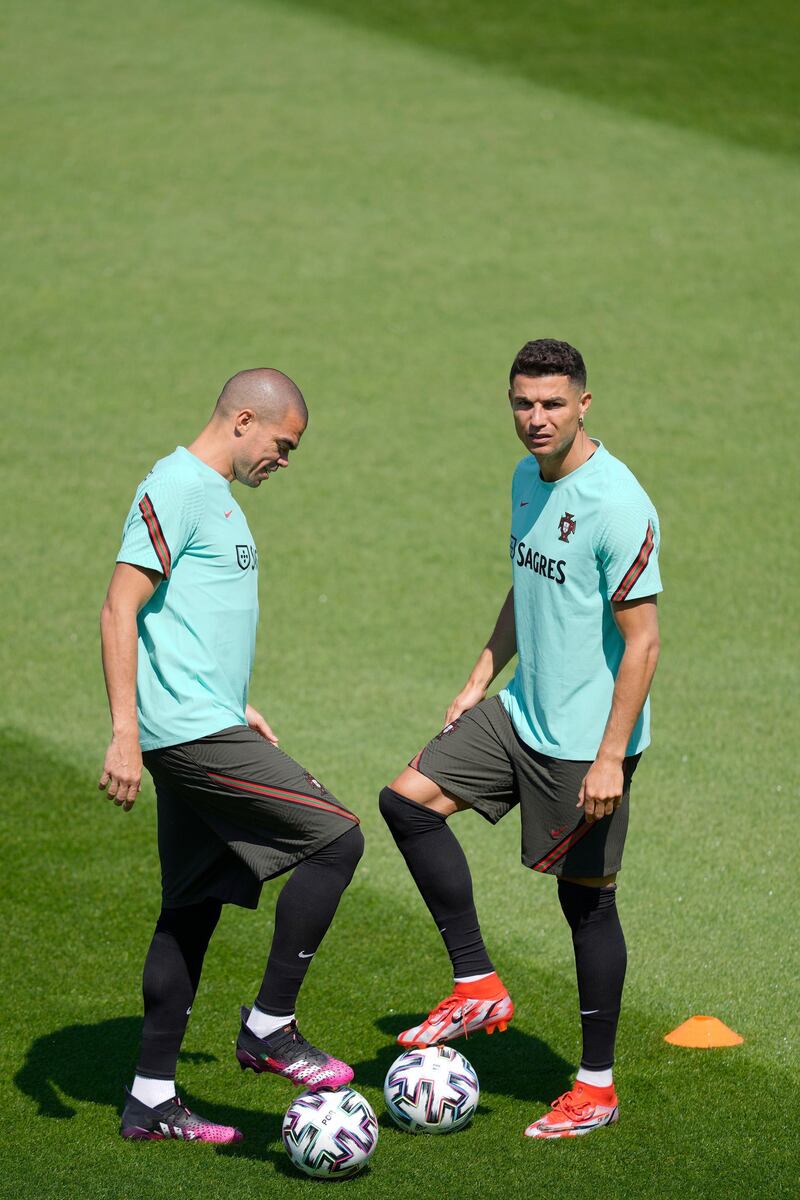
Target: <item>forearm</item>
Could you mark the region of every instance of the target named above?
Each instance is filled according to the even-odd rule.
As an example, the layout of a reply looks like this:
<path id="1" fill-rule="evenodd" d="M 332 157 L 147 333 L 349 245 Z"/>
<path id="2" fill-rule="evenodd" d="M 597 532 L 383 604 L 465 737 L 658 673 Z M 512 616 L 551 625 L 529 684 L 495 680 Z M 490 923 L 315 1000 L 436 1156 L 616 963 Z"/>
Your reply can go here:
<path id="1" fill-rule="evenodd" d="M 486 690 L 511 659 L 516 652 L 516 641 L 513 588 L 509 591 L 498 616 L 494 629 L 486 645 L 479 656 L 470 674 L 467 686 L 473 686 Z"/>
<path id="2" fill-rule="evenodd" d="M 596 758 L 620 762 L 625 756 L 630 738 L 648 695 L 659 657 L 659 646 L 657 637 L 647 636 L 627 642 L 615 683 L 610 713 Z"/>
<path id="3" fill-rule="evenodd" d="M 100 619 L 103 668 L 114 736 L 138 733 L 136 702 L 136 687 L 138 638 L 135 608 L 127 605 L 112 604 L 107 601 L 102 610 Z"/>

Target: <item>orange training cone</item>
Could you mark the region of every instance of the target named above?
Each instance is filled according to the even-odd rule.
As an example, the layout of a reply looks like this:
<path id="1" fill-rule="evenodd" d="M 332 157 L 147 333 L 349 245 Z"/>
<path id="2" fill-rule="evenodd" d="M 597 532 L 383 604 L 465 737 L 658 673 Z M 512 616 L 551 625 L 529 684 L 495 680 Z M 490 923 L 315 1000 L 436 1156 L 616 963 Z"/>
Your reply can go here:
<path id="1" fill-rule="evenodd" d="M 728 1047 L 743 1043 L 744 1039 L 714 1016 L 696 1015 L 687 1020 L 665 1036 L 664 1040 L 670 1044 L 688 1047 L 703 1048 Z"/>

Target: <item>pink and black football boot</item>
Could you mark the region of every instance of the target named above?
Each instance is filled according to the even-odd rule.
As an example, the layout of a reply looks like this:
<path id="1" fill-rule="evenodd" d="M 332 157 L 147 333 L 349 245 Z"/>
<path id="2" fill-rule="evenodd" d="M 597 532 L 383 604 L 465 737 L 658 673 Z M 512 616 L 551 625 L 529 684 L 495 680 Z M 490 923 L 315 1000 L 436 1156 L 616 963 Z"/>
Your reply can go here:
<path id="1" fill-rule="evenodd" d="M 243 1069 L 250 1069 L 257 1073 L 271 1072 L 309 1090 L 332 1089 L 348 1084 L 355 1074 L 350 1066 L 312 1045 L 301 1035 L 295 1020 L 264 1038 L 258 1038 L 246 1024 L 250 1010 L 242 1006 L 241 1013 L 242 1024 L 236 1047 L 236 1056 Z"/>
<path id="2" fill-rule="evenodd" d="M 193 1112 L 176 1096 L 154 1107 L 148 1107 L 125 1090 L 126 1102 L 123 1110 L 120 1131 L 122 1137 L 129 1140 L 167 1140 L 200 1141 L 218 1144 L 229 1144 L 243 1141 L 243 1134 L 236 1128 L 212 1122 Z"/>

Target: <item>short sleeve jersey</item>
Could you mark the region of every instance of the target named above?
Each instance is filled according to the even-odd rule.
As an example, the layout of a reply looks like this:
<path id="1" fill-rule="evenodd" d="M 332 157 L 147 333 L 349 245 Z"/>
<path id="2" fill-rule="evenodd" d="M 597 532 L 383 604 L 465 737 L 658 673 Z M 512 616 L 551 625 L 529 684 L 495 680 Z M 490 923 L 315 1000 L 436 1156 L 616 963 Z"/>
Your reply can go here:
<path id="1" fill-rule="evenodd" d="M 150 750 L 194 740 L 245 722 L 245 708 L 254 655 L 258 616 L 257 551 L 244 514 L 233 497 L 228 480 L 181 446 L 174 453 L 159 461 L 138 488 L 125 524 L 117 561 L 158 571 L 165 577 L 138 616 L 137 710 L 142 750 Z"/>
<path id="2" fill-rule="evenodd" d="M 594 760 L 610 713 L 614 685 L 625 646 L 613 616 L 612 603 L 654 595 L 662 590 L 658 561 L 660 539 L 658 517 L 649 498 L 629 469 L 599 443 L 592 457 L 565 477 L 554 482 L 542 481 L 536 461 L 531 455 L 518 464 L 513 478 L 510 553 L 512 562 L 518 665 L 513 680 L 499 695 L 521 740 L 542 754 L 566 760 Z M 630 737 L 627 754 L 639 753 L 650 743 L 649 698 Z"/>

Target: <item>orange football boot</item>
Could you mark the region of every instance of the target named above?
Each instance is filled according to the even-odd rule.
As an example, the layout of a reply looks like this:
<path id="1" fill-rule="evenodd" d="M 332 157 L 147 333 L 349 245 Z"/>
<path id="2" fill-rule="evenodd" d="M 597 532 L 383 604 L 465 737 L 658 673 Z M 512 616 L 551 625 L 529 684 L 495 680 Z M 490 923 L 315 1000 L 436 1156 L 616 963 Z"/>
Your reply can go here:
<path id="1" fill-rule="evenodd" d="M 609 1087 L 598 1087 L 577 1081 L 572 1089 L 565 1093 L 552 1103 L 550 1112 L 532 1123 L 525 1131 L 525 1136 L 533 1138 L 556 1138 L 580 1136 L 601 1127 L 615 1123 L 619 1115 L 618 1101 L 613 1085 Z"/>
<path id="2" fill-rule="evenodd" d="M 498 975 L 494 973 L 478 981 L 455 983 L 453 992 L 438 1004 L 419 1025 L 401 1032 L 396 1039 L 401 1046 L 422 1048 L 446 1042 L 486 1029 L 489 1035 L 496 1030 L 505 1031 L 513 1016 L 514 1006 L 510 996 Z"/>

